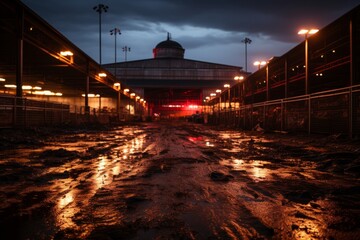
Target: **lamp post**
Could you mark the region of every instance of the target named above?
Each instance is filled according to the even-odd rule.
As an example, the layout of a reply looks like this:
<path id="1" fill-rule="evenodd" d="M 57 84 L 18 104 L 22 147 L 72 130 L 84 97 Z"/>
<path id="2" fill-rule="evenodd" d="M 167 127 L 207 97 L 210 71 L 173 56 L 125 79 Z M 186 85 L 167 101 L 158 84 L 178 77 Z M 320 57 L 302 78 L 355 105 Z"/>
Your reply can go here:
<path id="1" fill-rule="evenodd" d="M 111 30 L 110 31 L 110 35 L 114 35 L 115 37 L 115 52 L 114 73 L 116 79 L 117 76 L 117 63 L 116 65 L 117 61 L 117 37 L 118 33 L 120 36 L 121 32 L 119 28 L 115 28 Z"/>
<path id="2" fill-rule="evenodd" d="M 93 7 L 93 11 L 94 10 L 99 13 L 99 62 L 100 66 L 102 62 L 101 51 L 101 16 L 102 12 L 107 12 L 108 8 L 109 7 L 103 4 L 98 4 L 98 5 Z"/>
<path id="3" fill-rule="evenodd" d="M 124 95 L 128 96 L 128 108 L 127 106 L 128 110 L 128 116 L 130 116 L 130 99 L 129 101 L 130 97 L 130 94 L 129 96 L 130 89 L 126 88 L 123 90 Z M 125 108 L 126 110 L 126 107 Z"/>
<path id="4" fill-rule="evenodd" d="M 247 38 L 244 38 L 241 42 L 245 44 L 245 70 L 247 73 L 247 44 L 251 44 L 252 40 L 246 37 Z"/>
<path id="5" fill-rule="evenodd" d="M 240 84 L 241 83 L 244 81 L 244 76 L 236 76 L 235 75 L 234 80 L 239 82 L 238 86 L 239 90 L 238 92 L 239 102 L 239 107 L 240 109 L 241 102 L 243 91 L 240 89 L 245 86 L 244 85 L 243 83 L 241 87 Z"/>
<path id="6" fill-rule="evenodd" d="M 134 93 L 130 93 L 130 98 L 129 96 L 130 102 L 132 98 L 134 98 L 134 104 L 133 111 L 135 116 L 135 100 L 136 94 Z M 129 104 L 129 111 L 131 115 L 130 108 L 130 103 Z"/>
<path id="7" fill-rule="evenodd" d="M 125 54 L 125 63 L 127 60 L 127 52 L 130 52 L 131 50 L 131 48 L 127 46 L 124 46 L 122 49 Z"/>
<path id="8" fill-rule="evenodd" d="M 216 97 L 216 94 L 219 94 L 219 108 L 218 106 L 219 113 L 221 110 L 221 92 L 223 92 L 219 89 L 218 89 L 214 92 L 216 92 L 215 95 Z"/>
<path id="9" fill-rule="evenodd" d="M 119 82 L 115 82 L 117 83 L 114 83 L 114 86 L 117 91 L 118 95 L 117 93 L 117 106 L 118 120 L 120 120 L 120 112 L 121 96 L 121 84 Z"/>
<path id="10" fill-rule="evenodd" d="M 305 94 L 308 94 L 309 92 L 309 81 L 308 76 L 309 72 L 308 65 L 308 37 L 309 33 L 311 35 L 316 33 L 320 30 L 316 29 L 302 29 L 298 31 L 299 36 L 300 35 L 304 35 L 305 37 Z"/>
<path id="11" fill-rule="evenodd" d="M 308 37 L 309 33 L 311 35 L 316 33 L 320 30 L 316 29 L 302 29 L 298 31 L 299 36 L 300 35 L 304 35 L 305 39 L 305 81 L 305 94 L 308 95 L 309 93 L 309 76 L 308 51 Z M 311 100 L 309 97 L 308 108 L 308 132 L 310 135 L 311 129 Z"/>
<path id="12" fill-rule="evenodd" d="M 224 88 L 227 88 L 228 90 L 228 97 L 229 103 L 228 108 L 230 109 L 231 108 L 230 95 L 230 84 L 224 84 Z"/>

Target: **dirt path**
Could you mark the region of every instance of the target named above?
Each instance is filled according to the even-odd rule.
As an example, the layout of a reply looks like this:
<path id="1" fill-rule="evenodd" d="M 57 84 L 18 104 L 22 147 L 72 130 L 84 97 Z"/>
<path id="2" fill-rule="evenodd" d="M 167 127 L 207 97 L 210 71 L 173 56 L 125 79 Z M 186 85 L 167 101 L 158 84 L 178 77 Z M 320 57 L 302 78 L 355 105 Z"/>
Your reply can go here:
<path id="1" fill-rule="evenodd" d="M 105 131 L 73 131 L 44 138 L 39 137 L 33 142 L 19 143 L 14 150 L 8 143 L 0 152 L 0 227 L 0 239 L 360 239 L 360 186 L 359 182 L 360 168 L 360 148 L 353 142 L 346 144 L 330 138 L 319 137 L 313 138 L 275 134 L 244 133 L 237 131 L 211 129 L 206 126 L 177 122 L 167 123 L 146 123 L 136 126 L 124 126 Z"/>

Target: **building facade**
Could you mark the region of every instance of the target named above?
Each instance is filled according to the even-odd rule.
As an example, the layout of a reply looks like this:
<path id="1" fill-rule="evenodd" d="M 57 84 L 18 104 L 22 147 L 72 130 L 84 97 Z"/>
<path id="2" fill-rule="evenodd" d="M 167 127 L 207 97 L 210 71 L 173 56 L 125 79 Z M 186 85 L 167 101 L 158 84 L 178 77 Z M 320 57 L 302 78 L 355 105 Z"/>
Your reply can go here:
<path id="1" fill-rule="evenodd" d="M 157 44 L 153 50 L 154 58 L 141 60 L 109 64 L 103 65 L 111 72 L 116 73 L 116 77 L 122 81 L 126 87 L 130 87 L 146 99 L 150 115 L 159 115 L 163 117 L 173 117 L 186 116 L 203 111 L 202 107 L 205 97 L 211 93 L 215 93 L 216 89 L 223 88 L 223 84 L 235 84 L 233 77 L 246 74 L 241 67 L 186 59 L 184 57 L 185 50 L 178 42 L 171 40 L 168 34 L 167 39 Z"/>

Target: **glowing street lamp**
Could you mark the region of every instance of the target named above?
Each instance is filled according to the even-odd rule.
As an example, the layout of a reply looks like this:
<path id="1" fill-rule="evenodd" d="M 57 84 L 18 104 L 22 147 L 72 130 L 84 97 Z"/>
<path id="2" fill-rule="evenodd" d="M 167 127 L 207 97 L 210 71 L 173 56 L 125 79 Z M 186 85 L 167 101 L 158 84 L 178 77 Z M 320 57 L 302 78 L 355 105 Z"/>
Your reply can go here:
<path id="1" fill-rule="evenodd" d="M 97 75 L 100 77 L 106 77 L 107 75 L 108 74 L 102 72 Z"/>
<path id="2" fill-rule="evenodd" d="M 65 56 L 73 56 L 73 53 L 70 51 L 62 51 L 61 50 L 60 55 Z"/>
<path id="3" fill-rule="evenodd" d="M 258 66 L 258 71 L 261 67 L 262 66 L 266 65 L 267 62 L 265 61 L 256 61 L 252 64 L 254 64 L 254 66 Z"/>
<path id="4" fill-rule="evenodd" d="M 235 76 L 234 79 L 236 81 L 240 81 L 244 80 L 244 76 Z"/>
<path id="5" fill-rule="evenodd" d="M 302 29 L 298 31 L 298 34 L 301 35 L 305 35 L 307 38 L 308 33 L 309 34 L 311 35 L 316 33 L 320 30 L 318 29 Z"/>
<path id="6" fill-rule="evenodd" d="M 117 83 L 114 83 L 114 87 L 117 87 L 115 88 L 120 89 L 121 84 L 119 82 L 115 82 Z"/>
<path id="7" fill-rule="evenodd" d="M 299 36 L 300 35 L 304 35 L 305 37 L 305 94 L 307 94 L 309 93 L 308 78 L 308 72 L 309 74 L 308 67 L 308 35 L 311 35 L 316 33 L 320 30 L 316 29 L 302 29 L 298 31 Z"/>
<path id="8" fill-rule="evenodd" d="M 66 57 L 70 57 L 70 62 L 72 65 L 73 61 L 73 54 L 74 56 L 73 52 L 72 52 L 68 50 L 64 51 L 62 51 L 61 50 L 60 55 L 65 58 Z"/>

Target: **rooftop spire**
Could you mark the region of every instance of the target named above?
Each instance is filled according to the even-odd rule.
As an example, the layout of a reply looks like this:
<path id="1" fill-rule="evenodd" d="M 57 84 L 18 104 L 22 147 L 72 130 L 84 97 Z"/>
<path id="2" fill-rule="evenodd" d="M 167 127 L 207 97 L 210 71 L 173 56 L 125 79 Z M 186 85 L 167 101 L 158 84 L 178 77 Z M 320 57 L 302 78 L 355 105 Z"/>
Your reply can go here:
<path id="1" fill-rule="evenodd" d="M 171 35 L 168 31 L 167 34 L 167 40 L 171 40 Z"/>

